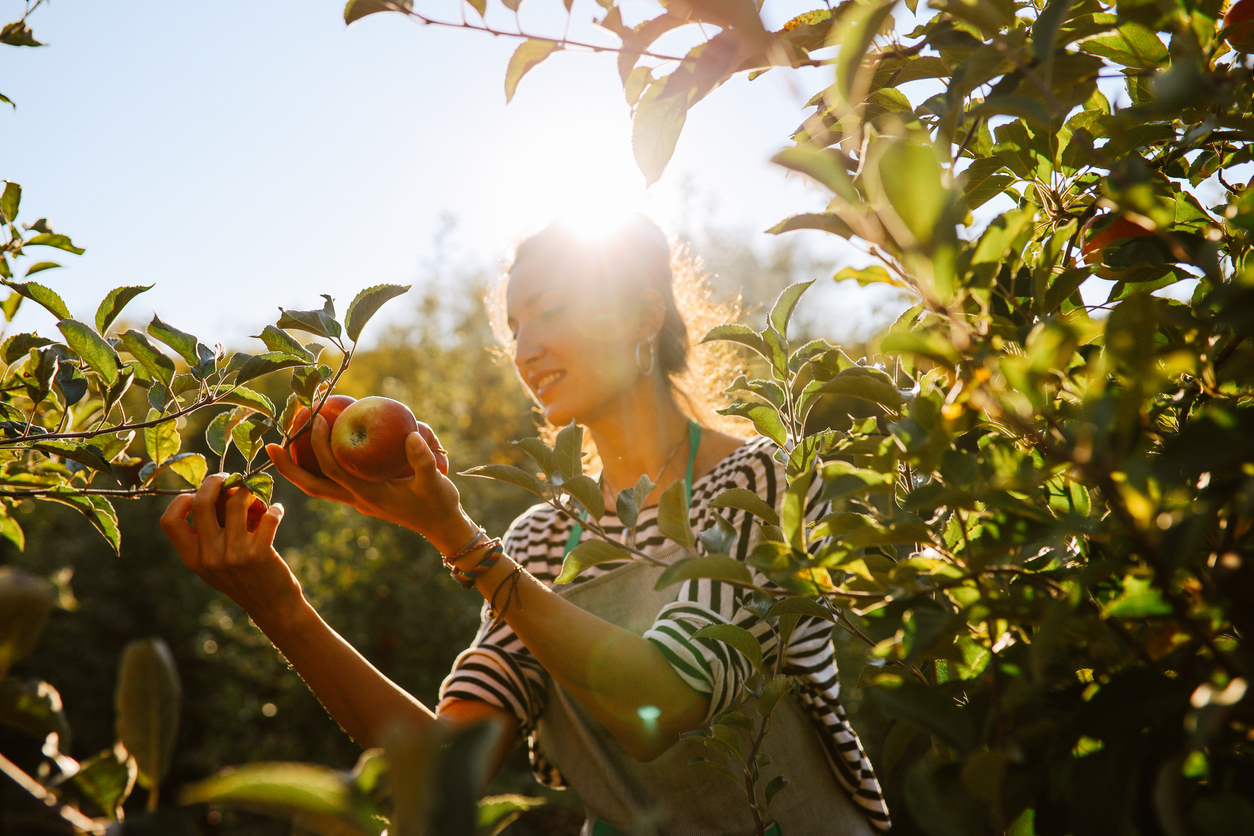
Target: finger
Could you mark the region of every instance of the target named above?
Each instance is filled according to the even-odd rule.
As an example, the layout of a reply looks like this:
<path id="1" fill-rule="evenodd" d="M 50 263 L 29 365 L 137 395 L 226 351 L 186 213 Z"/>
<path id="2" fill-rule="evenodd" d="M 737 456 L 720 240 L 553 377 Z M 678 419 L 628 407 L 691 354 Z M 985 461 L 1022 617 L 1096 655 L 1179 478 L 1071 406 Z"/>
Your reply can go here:
<path id="1" fill-rule="evenodd" d="M 267 444 L 265 449 L 276 469 L 281 475 L 307 495 L 347 503 L 351 502 L 352 496 L 343 487 L 328 479 L 318 477 L 295 464 L 290 455 L 280 444 Z"/>
<path id="2" fill-rule="evenodd" d="M 448 476 L 449 461 L 447 452 L 443 448 L 434 430 L 427 424 L 419 422 L 417 431 L 421 436 L 426 445 L 430 450 L 434 457 L 436 467 L 443 475 Z"/>
<path id="3" fill-rule="evenodd" d="M 237 538 L 238 533 L 246 530 L 247 510 L 255 499 L 249 488 L 243 486 L 235 492 L 226 500 L 223 528 L 228 532 L 228 543 Z"/>
<path id="4" fill-rule="evenodd" d="M 160 519 L 160 526 L 167 537 L 179 552 L 186 564 L 190 555 L 197 555 L 196 538 L 186 518 L 192 507 L 193 497 L 189 494 L 180 494 L 173 499 Z"/>
<path id="5" fill-rule="evenodd" d="M 218 473 L 205 477 L 199 489 L 193 498 L 191 508 L 196 523 L 194 529 L 198 534 L 203 535 L 217 527 L 216 512 L 215 505 L 223 483 L 226 478 L 226 474 Z"/>
<path id="6" fill-rule="evenodd" d="M 324 474 L 342 490 L 351 497 L 353 493 L 360 493 L 359 487 L 370 483 L 364 483 L 347 473 L 339 464 L 335 458 L 330 445 L 330 426 L 322 415 L 317 415 L 314 420 L 311 442 L 315 455 Z"/>
<path id="7" fill-rule="evenodd" d="M 421 479 L 432 479 L 439 468 L 439 463 L 435 454 L 420 430 L 411 433 L 406 437 L 405 446 L 406 457 L 415 474 Z"/>

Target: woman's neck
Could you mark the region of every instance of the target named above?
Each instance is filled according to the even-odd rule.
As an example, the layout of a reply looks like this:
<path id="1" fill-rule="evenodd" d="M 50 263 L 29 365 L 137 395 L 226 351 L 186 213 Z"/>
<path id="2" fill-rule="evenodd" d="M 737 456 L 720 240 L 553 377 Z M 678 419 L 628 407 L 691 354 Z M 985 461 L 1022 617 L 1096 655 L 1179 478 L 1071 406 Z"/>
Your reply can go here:
<path id="1" fill-rule="evenodd" d="M 687 437 L 689 420 L 672 397 L 668 387 L 662 384 L 648 387 L 651 395 L 623 399 L 616 409 L 609 410 L 597 420 L 588 422 L 587 427 L 599 454 L 603 466 L 602 486 L 615 496 L 619 492 L 633 487 L 643 474 L 663 486 L 684 476 L 689 455 Z"/>

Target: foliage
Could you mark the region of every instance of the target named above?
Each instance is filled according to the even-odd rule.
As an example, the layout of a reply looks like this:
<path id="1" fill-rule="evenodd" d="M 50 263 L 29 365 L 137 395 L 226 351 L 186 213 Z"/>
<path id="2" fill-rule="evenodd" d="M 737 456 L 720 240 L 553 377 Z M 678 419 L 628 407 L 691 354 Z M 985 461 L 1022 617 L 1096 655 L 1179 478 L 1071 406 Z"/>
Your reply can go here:
<path id="1" fill-rule="evenodd" d="M 690 108 L 732 74 L 784 66 L 831 65 L 835 76 L 777 161 L 832 193 L 827 210 L 784 219 L 772 232 L 817 228 L 864 248 L 877 262 L 836 276 L 907 289 L 918 302 L 878 343 L 895 368 L 891 375 L 823 343 L 790 344 L 786 328 L 803 286 L 786 289 L 763 330 L 726 325 L 710 335 L 742 344 L 759 356 L 764 377 L 740 383 L 746 401 L 732 409 L 785 446 L 792 495 L 821 477 L 834 511 L 811 530 L 787 504 L 750 562 L 782 591 L 819 596 L 846 629 L 873 647 L 865 697 L 891 724 L 877 747 L 900 831 L 935 833 L 1205 833 L 1248 828 L 1254 820 L 1249 704 L 1250 522 L 1254 512 L 1250 332 L 1254 280 L 1249 261 L 1250 191 L 1232 182 L 1250 158 L 1253 83 L 1248 58 L 1225 43 L 1220 0 L 936 1 L 911 33 L 895 35 L 891 0 L 855 0 L 808 13 L 769 33 L 751 2 L 666 1 L 662 15 L 634 24 L 615 0 L 598 0 L 611 45 L 496 26 L 485 2 L 470 4 L 485 22 L 452 24 L 525 38 L 506 87 L 558 47 L 615 50 L 634 124 L 635 157 L 650 183 L 662 174 Z M 528 449 L 549 479 L 498 468 L 478 470 L 595 515 L 599 505 L 560 438 L 554 450 Z M 831 429 L 806 420 L 833 394 L 873 403 L 878 414 Z M 680 572 L 761 588 L 715 557 L 694 557 Z M 565 575 L 625 553 L 621 546 L 595 544 L 571 553 Z M 660 36 L 688 27 L 697 43 L 683 56 L 652 51 Z M 346 19 L 389 8 L 438 24 L 414 5 L 349 3 Z M 1101 247 L 1097 239 L 1119 221 L 1140 228 Z M 691 548 L 694 534 L 677 522 L 669 536 Z"/>
<path id="2" fill-rule="evenodd" d="M 661 16 L 631 24 L 617 0 L 598 0 L 603 41 L 498 27 L 487 0 L 469 0 L 480 20 L 438 21 L 406 1 L 350 0 L 345 20 L 389 9 L 432 23 L 518 36 L 523 42 L 504 79 L 509 96 L 528 71 L 563 49 L 615 51 L 633 123 L 635 157 L 650 183 L 663 174 L 690 108 L 736 73 L 830 65 L 835 83 L 817 95 L 779 162 L 832 194 L 827 210 L 783 219 L 772 232 L 815 228 L 862 247 L 876 263 L 835 275 L 904 289 L 918 301 L 878 343 L 893 372 L 821 342 L 790 343 L 789 324 L 806 284 L 786 288 L 760 330 L 728 323 L 709 335 L 745 346 L 758 372 L 733 387 L 745 400 L 730 409 L 786 448 L 789 494 L 778 513 L 734 492 L 721 501 L 761 517 L 763 537 L 747 567 L 727 561 L 720 530 L 691 531 L 680 491 L 663 497 L 664 533 L 691 552 L 663 580 L 710 576 L 743 587 L 786 644 L 789 621 L 802 612 L 829 619 L 871 649 L 862 684 L 865 708 L 884 719 L 884 734 L 872 744 L 900 833 L 1238 833 L 1254 823 L 1248 635 L 1254 610 L 1250 523 L 1254 513 L 1254 438 L 1250 190 L 1233 183 L 1250 159 L 1252 70 L 1224 41 L 1221 0 L 937 0 L 911 33 L 895 35 L 891 0 L 855 0 L 817 9 L 768 32 L 750 0 L 667 0 Z M 196 483 L 208 463 L 185 457 L 173 419 L 214 405 L 232 405 L 209 424 L 208 447 L 221 457 L 233 443 L 251 471 L 262 432 L 284 423 L 269 399 L 243 385 L 265 372 L 293 367 L 290 403 L 311 401 L 343 372 L 364 317 L 396 289 L 365 291 L 341 325 L 330 308 L 287 312 L 262 335 L 267 353 L 230 359 L 156 318 L 146 331 L 108 335 L 118 310 L 144 288 L 119 288 L 102 302 L 93 326 L 73 318 L 53 290 L 29 279 L 50 261 L 11 272 L 30 246 L 79 251 L 43 221 L 19 228 L 20 187 L 4 188 L 6 315 L 28 300 L 55 313 L 64 343 L 18 334 L 1 345 L 5 497 L 56 501 L 81 510 L 116 547 L 118 534 L 107 491 L 154 492 L 163 469 Z M 550 446 L 519 442 L 543 476 L 507 457 L 474 470 L 595 518 L 604 507 L 581 462 L 579 429 L 571 426 Z M 754 748 L 769 731 L 771 696 L 788 681 L 762 664 L 761 722 L 726 715 L 702 736 L 761 820 L 777 786 L 757 787 Z M 571 552 L 565 580 L 590 564 L 635 554 L 633 546 L 596 541 Z M 820 478 L 833 512 L 810 528 L 797 501 Z M 303 346 L 286 329 L 310 332 L 342 350 L 340 370 L 318 364 L 323 345 Z M 713 636 L 755 661 L 764 659 L 751 637 L 725 630 Z M 864 401 L 860 415 L 831 422 L 834 398 Z M 0 36 L 7 44 L 36 45 L 24 18 Z M 1101 247 L 1091 242 L 1128 222 L 1142 230 Z M 656 45 L 684 35 L 696 43 L 676 55 Z M 619 495 L 619 516 L 632 517 L 637 489 Z M 0 533 L 20 544 L 21 527 L 7 514 Z M 475 744 L 469 737 L 461 767 L 473 773 Z M 132 462 L 141 434 L 148 462 Z"/>

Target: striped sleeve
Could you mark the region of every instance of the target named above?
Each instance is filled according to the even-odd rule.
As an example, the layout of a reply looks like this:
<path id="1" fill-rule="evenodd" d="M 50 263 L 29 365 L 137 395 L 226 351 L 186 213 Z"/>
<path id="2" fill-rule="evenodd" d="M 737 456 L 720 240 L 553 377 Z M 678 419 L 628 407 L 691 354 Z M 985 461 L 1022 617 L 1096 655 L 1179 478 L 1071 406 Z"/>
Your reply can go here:
<path id="1" fill-rule="evenodd" d="M 776 640 L 771 625 L 743 606 L 740 588 L 709 579 L 693 579 L 682 584 L 677 600 L 663 608 L 645 637 L 654 642 L 680 676 L 693 689 L 711 696 L 707 720 L 744 697 L 746 684 L 753 672 L 750 660 L 724 642 L 695 636 L 705 625 L 730 624 L 745 629 L 762 643 L 765 659 L 773 665 Z M 753 454 L 740 457 L 740 463 L 712 484 L 703 485 L 702 495 L 693 494 L 693 529 L 700 531 L 714 523 L 708 502 L 728 488 L 744 488 L 754 492 L 773 508 L 779 508 L 786 485 L 779 469 L 765 446 L 755 443 Z M 720 509 L 738 533 L 733 557 L 746 561 L 757 538 L 756 523 L 748 513 L 734 509 Z M 821 484 L 815 479 L 806 498 L 806 518 L 813 523 L 826 509 L 821 499 Z M 753 580 L 760 585 L 770 585 L 766 578 L 755 572 Z M 830 625 L 817 622 L 824 637 L 830 637 Z M 830 641 L 824 642 L 829 658 L 833 652 Z M 797 634 L 789 655 L 803 636 Z"/>

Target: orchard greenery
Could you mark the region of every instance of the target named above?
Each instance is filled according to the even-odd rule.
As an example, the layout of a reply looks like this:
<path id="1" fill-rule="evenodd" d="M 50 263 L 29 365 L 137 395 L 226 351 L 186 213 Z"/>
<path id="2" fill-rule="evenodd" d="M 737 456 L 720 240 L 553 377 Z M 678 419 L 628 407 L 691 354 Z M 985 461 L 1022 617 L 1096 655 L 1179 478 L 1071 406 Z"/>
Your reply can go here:
<path id="1" fill-rule="evenodd" d="M 727 557 L 726 528 L 692 532 L 681 492 L 667 491 L 659 511 L 665 535 L 689 551 L 660 582 L 708 576 L 737 586 L 785 644 L 800 614 L 825 618 L 867 647 L 863 708 L 886 719 L 871 747 L 900 834 L 1203 834 L 1254 829 L 1250 634 L 1254 595 L 1250 524 L 1254 514 L 1254 270 L 1249 253 L 1254 201 L 1248 186 L 1254 93 L 1249 57 L 1228 47 L 1221 0 L 1048 0 L 935 0 L 907 33 L 895 24 L 904 6 L 883 0 L 825 4 L 770 32 L 754 0 L 665 0 L 658 16 L 636 20 L 637 6 L 597 0 L 594 33 L 578 27 L 590 6 L 564 3 L 575 27 L 533 32 L 519 0 L 467 0 L 462 17 L 444 20 L 409 0 L 350 0 L 345 21 L 381 12 L 519 39 L 504 82 L 508 99 L 528 71 L 563 51 L 614 53 L 632 117 L 635 158 L 649 183 L 663 175 L 691 108 L 734 75 L 830 66 L 832 83 L 811 100 L 775 161 L 831 194 L 826 210 L 786 217 L 771 232 L 814 229 L 845 239 L 869 258 L 834 277 L 904 288 L 916 302 L 861 359 L 822 341 L 790 342 L 788 322 L 808 284 L 785 288 L 762 329 L 727 323 L 707 337 L 744 345 L 751 372 L 734 386 L 732 412 L 780 444 L 790 483 L 780 512 L 733 491 L 715 502 L 759 516 L 763 538 L 746 567 Z M 4 342 L 5 486 L 11 500 L 29 496 L 75 504 L 110 538 L 106 473 L 129 495 L 155 491 L 158 470 L 196 482 L 208 464 L 184 457 L 173 420 L 195 407 L 231 406 L 211 427 L 211 448 L 222 456 L 231 442 L 245 455 L 244 478 L 269 478 L 252 464 L 264 431 L 283 426 L 282 415 L 243 386 L 260 373 L 292 368 L 293 404 L 325 392 L 338 374 L 287 332 L 313 332 L 348 356 L 360 329 L 352 312 L 378 307 L 358 301 L 341 328 L 330 309 L 288 313 L 262 335 L 267 352 L 231 360 L 155 318 L 145 333 L 108 334 L 118 309 L 143 288 L 122 288 L 105 298 L 93 326 L 73 319 L 50 289 L 29 279 L 49 262 L 12 272 L 30 246 L 73 248 L 43 221 L 18 227 L 19 188 L 4 190 L 6 314 L 27 300 L 54 311 L 64 343 L 20 334 Z M 296 811 L 363 833 L 375 833 L 371 755 L 348 777 L 312 767 L 255 765 L 189 790 L 186 797 Z M 760 664 L 759 719 L 727 714 L 699 734 L 713 756 L 697 764 L 726 772 L 763 823 L 781 783 L 758 787 L 756 750 L 790 678 Z M 521 486 L 568 513 L 603 513 L 601 494 L 582 467 L 580 431 L 568 427 L 553 445 L 519 441 L 539 471 L 493 464 L 470 472 Z M 426 765 L 443 756 L 474 776 L 480 743 L 475 733 L 436 754 L 398 738 L 396 782 L 415 781 L 399 833 L 437 816 Z M 599 561 L 648 556 L 602 537 L 571 552 L 562 580 Z M 709 633 L 757 663 L 763 652 L 749 632 L 720 626 Z M 833 512 L 807 526 L 801 502 L 817 478 Z M 617 497 L 619 516 L 631 521 L 651 486 L 646 481 Z M 458 823 L 434 832 L 474 832 L 470 800 L 459 801 Z M 1141 230 L 1100 247 L 1089 243 L 1118 222 Z M 870 404 L 872 416 L 853 419 L 834 408 L 851 398 Z M 10 45 L 34 42 L 24 19 L 0 35 Z M 134 467 L 142 432 L 146 457 L 129 484 L 119 468 Z"/>

